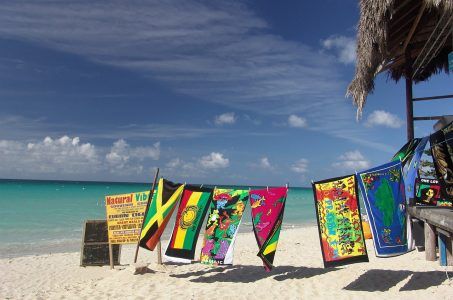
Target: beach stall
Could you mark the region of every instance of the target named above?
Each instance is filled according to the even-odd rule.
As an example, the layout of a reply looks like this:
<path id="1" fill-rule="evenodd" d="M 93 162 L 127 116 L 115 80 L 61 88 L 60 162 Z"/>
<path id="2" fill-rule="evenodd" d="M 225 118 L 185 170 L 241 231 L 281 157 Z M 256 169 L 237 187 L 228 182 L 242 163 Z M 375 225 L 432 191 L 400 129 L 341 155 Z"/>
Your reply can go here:
<path id="1" fill-rule="evenodd" d="M 405 80 L 406 99 L 407 137 L 408 141 L 414 140 L 414 121 L 433 120 L 439 120 L 444 116 L 413 116 L 413 105 L 419 101 L 442 100 L 448 101 L 453 99 L 453 89 L 451 94 L 414 98 L 412 90 L 414 83 L 425 81 L 435 74 L 442 72 L 453 72 L 453 0 L 394 0 L 386 1 L 360 0 L 360 19 L 358 27 L 357 48 L 357 61 L 355 75 L 347 90 L 347 95 L 353 98 L 353 102 L 358 108 L 356 117 L 360 118 L 368 94 L 374 90 L 374 79 L 379 73 L 386 72 L 394 81 Z M 408 210 L 411 216 L 424 222 L 426 259 L 431 260 L 436 260 L 436 235 L 438 239 L 440 254 L 440 264 L 445 265 L 453 265 L 452 247 L 453 225 L 453 210 L 448 208 L 416 208 Z"/>

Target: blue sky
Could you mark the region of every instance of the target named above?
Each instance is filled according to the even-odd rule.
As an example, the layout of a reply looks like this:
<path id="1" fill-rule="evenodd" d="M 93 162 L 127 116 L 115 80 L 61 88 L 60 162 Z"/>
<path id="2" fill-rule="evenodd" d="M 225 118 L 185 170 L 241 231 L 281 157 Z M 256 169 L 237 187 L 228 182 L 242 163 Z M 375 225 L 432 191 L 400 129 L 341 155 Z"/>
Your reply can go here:
<path id="1" fill-rule="evenodd" d="M 286 1 L 277 5 L 275 1 L 187 1 L 16 1 L 1 5 L 0 11 L 0 178 L 138 181 L 151 181 L 155 167 L 160 167 L 162 175 L 174 180 L 212 184 L 277 185 L 308 186 L 310 181 L 346 174 L 386 162 L 405 141 L 405 124 L 404 84 L 388 81 L 384 73 L 377 78 L 375 92 L 369 97 L 362 119 L 357 123 L 351 99 L 345 99 L 345 90 L 354 73 L 355 40 L 358 9 L 356 0 Z M 427 83 L 415 86 L 414 96 L 451 94 L 452 77 L 438 74 Z M 453 114 L 452 104 L 445 100 L 415 105 L 415 115 Z M 430 134 L 433 122 L 416 123 L 416 136 Z"/>

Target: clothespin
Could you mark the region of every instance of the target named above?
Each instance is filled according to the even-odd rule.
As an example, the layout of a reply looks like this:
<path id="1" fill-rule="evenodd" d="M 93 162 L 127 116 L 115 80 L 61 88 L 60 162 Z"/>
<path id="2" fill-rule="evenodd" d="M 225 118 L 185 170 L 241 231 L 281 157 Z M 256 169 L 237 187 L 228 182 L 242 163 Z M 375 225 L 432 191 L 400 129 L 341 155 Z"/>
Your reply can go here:
<path id="1" fill-rule="evenodd" d="M 312 185 L 314 185 L 314 182 L 312 178 L 311 181 Z"/>
<path id="2" fill-rule="evenodd" d="M 267 185 L 267 192 L 269 192 L 269 187 Z"/>
<path id="3" fill-rule="evenodd" d="M 200 186 L 200 190 L 203 186 L 203 185 L 202 183 Z"/>

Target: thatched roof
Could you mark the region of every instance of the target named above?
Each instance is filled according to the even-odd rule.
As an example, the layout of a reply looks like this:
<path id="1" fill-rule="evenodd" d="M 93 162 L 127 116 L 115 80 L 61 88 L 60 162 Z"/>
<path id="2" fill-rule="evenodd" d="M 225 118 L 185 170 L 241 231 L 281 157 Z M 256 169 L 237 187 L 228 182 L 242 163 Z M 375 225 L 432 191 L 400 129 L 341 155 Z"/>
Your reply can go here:
<path id="1" fill-rule="evenodd" d="M 415 82 L 423 81 L 435 73 L 443 71 L 448 72 L 448 54 L 452 49 L 453 0 L 360 0 L 360 6 L 361 14 L 358 26 L 357 45 L 357 60 L 355 76 L 347 90 L 347 95 L 353 97 L 353 102 L 358 108 L 358 117 L 360 116 L 368 94 L 374 90 L 374 78 L 379 72 L 386 71 L 391 78 L 397 81 L 403 76 L 411 76 Z M 443 43 L 435 46 L 434 53 L 427 56 L 426 52 L 433 43 L 433 38 L 439 37 L 438 43 Z M 411 63 L 412 68 L 407 69 L 406 56 Z M 421 62 L 426 55 L 428 61 Z"/>

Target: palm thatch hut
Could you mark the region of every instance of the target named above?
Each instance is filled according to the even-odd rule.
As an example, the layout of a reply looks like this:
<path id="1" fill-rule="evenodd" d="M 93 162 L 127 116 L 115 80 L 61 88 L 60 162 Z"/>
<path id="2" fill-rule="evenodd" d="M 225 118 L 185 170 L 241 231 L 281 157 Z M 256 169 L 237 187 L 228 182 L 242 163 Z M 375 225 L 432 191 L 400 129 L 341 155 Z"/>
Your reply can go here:
<path id="1" fill-rule="evenodd" d="M 358 26 L 357 47 L 357 60 L 355 76 L 347 89 L 347 95 L 352 96 L 354 104 L 358 107 L 357 116 L 360 117 L 368 94 L 374 90 L 374 78 L 381 72 L 388 72 L 389 77 L 398 82 L 402 76 L 406 79 L 408 138 L 413 138 L 413 117 L 412 100 L 431 100 L 426 98 L 412 99 L 412 82 L 416 83 L 427 79 L 432 75 L 444 71 L 448 73 L 448 55 L 453 49 L 453 0 L 360 0 L 361 15 Z M 429 97 L 438 99 L 453 97 L 453 95 Z"/>

